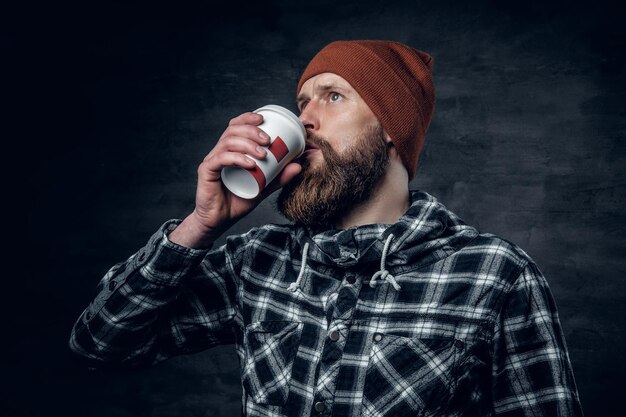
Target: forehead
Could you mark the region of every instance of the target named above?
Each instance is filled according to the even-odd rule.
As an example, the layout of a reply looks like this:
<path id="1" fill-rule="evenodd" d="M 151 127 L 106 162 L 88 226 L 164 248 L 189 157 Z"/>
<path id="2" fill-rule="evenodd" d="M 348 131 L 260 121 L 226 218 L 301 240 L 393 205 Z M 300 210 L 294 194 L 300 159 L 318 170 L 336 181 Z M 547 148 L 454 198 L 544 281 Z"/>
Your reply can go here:
<path id="1" fill-rule="evenodd" d="M 326 72 L 313 76 L 304 82 L 298 94 L 298 99 L 309 96 L 318 90 L 328 90 L 330 87 L 343 89 L 349 91 L 354 91 L 349 82 L 337 74 Z"/>

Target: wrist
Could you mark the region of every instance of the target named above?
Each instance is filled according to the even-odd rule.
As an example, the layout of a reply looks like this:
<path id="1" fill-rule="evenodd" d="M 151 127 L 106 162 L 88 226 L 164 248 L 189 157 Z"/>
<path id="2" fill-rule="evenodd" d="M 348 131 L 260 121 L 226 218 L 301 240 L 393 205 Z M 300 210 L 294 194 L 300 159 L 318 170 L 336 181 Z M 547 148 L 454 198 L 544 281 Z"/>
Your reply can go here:
<path id="1" fill-rule="evenodd" d="M 194 212 L 185 218 L 182 223 L 169 233 L 168 238 L 170 241 L 179 245 L 195 249 L 207 249 L 211 247 L 213 243 L 218 237 L 215 233 L 215 231 L 201 224 L 195 216 Z"/>

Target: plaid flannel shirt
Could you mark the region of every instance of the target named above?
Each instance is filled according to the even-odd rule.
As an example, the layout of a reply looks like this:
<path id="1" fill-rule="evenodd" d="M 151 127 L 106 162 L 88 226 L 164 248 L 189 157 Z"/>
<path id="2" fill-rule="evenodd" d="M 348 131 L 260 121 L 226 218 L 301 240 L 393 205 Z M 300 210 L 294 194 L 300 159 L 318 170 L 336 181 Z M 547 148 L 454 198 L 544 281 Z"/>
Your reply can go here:
<path id="1" fill-rule="evenodd" d="M 214 250 L 194 250 L 177 245 L 166 238 L 181 220 L 167 221 L 134 256 L 112 267 L 98 284 L 98 294 L 77 320 L 70 338 L 70 349 L 97 366 L 112 364 L 134 366 L 155 364 L 175 355 L 200 351 L 219 344 L 234 344 L 240 361 L 244 416 L 510 416 L 583 416 L 555 303 L 546 281 L 537 266 L 522 249 L 496 235 L 481 233 L 461 220 L 427 192 L 413 190 L 410 208 L 396 224 L 363 226 L 342 230 L 317 230 L 291 225 L 268 225 L 228 238 L 223 246 Z"/>

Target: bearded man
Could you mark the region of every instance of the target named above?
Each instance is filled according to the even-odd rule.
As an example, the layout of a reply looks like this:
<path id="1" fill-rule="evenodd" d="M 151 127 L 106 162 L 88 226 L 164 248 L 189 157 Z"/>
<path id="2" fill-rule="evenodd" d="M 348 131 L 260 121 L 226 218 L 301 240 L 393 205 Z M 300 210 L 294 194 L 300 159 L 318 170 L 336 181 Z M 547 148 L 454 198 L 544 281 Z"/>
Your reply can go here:
<path id="1" fill-rule="evenodd" d="M 258 126 L 263 116 L 249 112 L 232 119 L 217 144 L 199 166 L 195 210 L 183 220 L 168 220 L 135 255 L 115 266 L 101 279 L 98 295 L 77 320 L 70 339 L 70 348 L 94 366 L 150 366 L 178 354 L 200 351 L 219 344 L 234 344 L 240 361 L 243 393 L 242 414 L 248 416 L 582 416 L 581 408 L 562 329 L 548 284 L 533 260 L 513 243 L 468 225 L 427 192 L 408 190 L 435 106 L 431 56 L 406 45 L 387 41 L 336 41 L 323 48 L 307 66 L 298 84 L 297 106 L 307 133 L 307 147 L 301 158 L 284 169 L 277 181 L 256 200 L 244 200 L 230 193 L 219 180 L 224 166 L 254 167 L 247 154 L 263 159 L 269 139 Z M 222 247 L 211 248 L 217 237 L 280 186 L 277 208 L 292 222 L 259 226 L 241 235 L 229 236 Z"/>

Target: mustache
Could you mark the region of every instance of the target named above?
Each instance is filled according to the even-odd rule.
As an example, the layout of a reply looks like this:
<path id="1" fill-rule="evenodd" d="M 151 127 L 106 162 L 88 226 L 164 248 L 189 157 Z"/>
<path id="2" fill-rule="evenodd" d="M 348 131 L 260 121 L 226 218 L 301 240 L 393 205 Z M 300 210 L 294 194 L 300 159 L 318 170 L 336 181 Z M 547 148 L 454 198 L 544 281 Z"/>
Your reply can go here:
<path id="1" fill-rule="evenodd" d="M 332 158 L 336 156 L 336 154 L 333 149 L 328 140 L 321 136 L 307 131 L 307 137 L 305 141 L 305 150 L 310 149 L 316 149 L 320 151 L 325 159 Z M 301 156 L 296 159 L 296 161 L 304 166 L 308 166 L 308 162 L 303 153 Z"/>
<path id="2" fill-rule="evenodd" d="M 329 142 L 324 137 L 317 135 L 313 133 L 308 133 L 307 136 L 306 141 L 306 145 L 321 149 L 326 148 L 330 146 Z"/>

